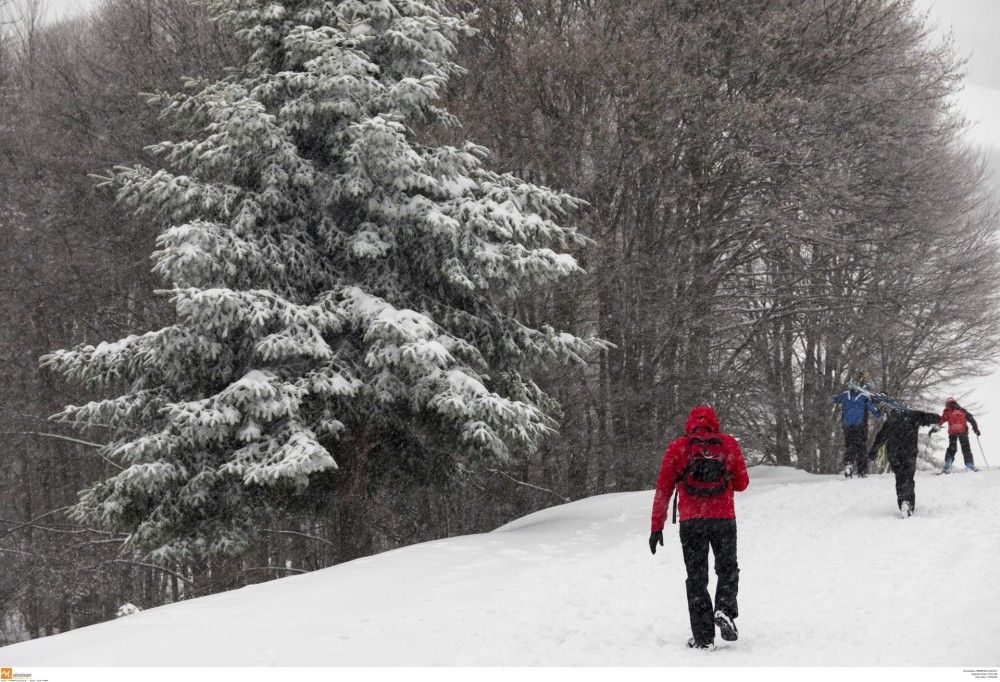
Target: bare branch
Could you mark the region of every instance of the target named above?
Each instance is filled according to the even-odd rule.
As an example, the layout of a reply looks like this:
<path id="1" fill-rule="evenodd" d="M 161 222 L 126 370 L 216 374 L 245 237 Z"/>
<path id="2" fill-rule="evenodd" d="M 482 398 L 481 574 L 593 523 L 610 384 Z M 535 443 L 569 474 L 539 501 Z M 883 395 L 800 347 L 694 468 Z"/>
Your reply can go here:
<path id="1" fill-rule="evenodd" d="M 109 560 L 103 563 L 118 563 L 139 566 L 152 569 L 166 573 L 176 578 L 189 585 L 194 585 L 193 581 L 182 574 L 167 568 L 153 564 L 134 560 L 119 558 Z"/>
<path id="2" fill-rule="evenodd" d="M 331 546 L 335 544 L 321 537 L 316 536 L 296 531 L 272 529 L 265 529 L 265 532 L 276 534 L 288 535 L 305 538 L 311 540 Z"/>
<path id="3" fill-rule="evenodd" d="M 507 473 L 501 470 L 492 468 L 488 468 L 485 470 L 499 475 L 511 481 L 516 484 L 553 495 L 564 502 L 571 502 L 572 499 L 553 490 L 523 481 L 514 478 Z"/>

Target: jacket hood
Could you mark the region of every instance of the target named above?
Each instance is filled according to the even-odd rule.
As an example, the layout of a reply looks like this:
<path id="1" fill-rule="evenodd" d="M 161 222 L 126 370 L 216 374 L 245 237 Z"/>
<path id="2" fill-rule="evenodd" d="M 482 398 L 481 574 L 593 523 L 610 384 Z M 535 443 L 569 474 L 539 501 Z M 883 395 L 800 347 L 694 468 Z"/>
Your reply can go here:
<path id="1" fill-rule="evenodd" d="M 945 407 L 948 408 L 957 407 L 958 403 L 957 402 L 954 398 L 948 398 L 945 402 Z"/>
<path id="2" fill-rule="evenodd" d="M 699 428 L 706 429 L 714 433 L 721 431 L 719 419 L 714 409 L 708 405 L 699 405 L 692 409 L 685 423 L 685 427 L 686 433 L 690 434 Z"/>

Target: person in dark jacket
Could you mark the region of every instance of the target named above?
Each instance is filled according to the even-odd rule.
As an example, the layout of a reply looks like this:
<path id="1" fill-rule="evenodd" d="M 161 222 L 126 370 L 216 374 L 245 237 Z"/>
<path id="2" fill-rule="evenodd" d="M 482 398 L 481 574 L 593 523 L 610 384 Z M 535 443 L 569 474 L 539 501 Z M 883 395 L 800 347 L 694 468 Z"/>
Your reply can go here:
<path id="1" fill-rule="evenodd" d="M 649 547 L 654 555 L 658 544 L 663 545 L 663 531 L 671 494 L 676 487 L 680 520 L 679 534 L 687 574 L 686 587 L 691 627 L 693 636 L 688 642 L 690 648 L 713 649 L 716 625 L 725 641 L 735 641 L 738 636 L 735 620 L 738 615 L 737 600 L 739 569 L 737 561 L 737 538 L 733 492 L 747 489 L 749 477 L 739 444 L 732 436 L 721 432 L 719 420 L 713 408 L 703 404 L 692 409 L 685 423 L 686 434 L 670 443 L 664 456 L 653 502 Z M 710 546 L 715 556 L 715 571 L 718 578 L 714 606 L 708 591 L 708 554 Z"/>
<path id="2" fill-rule="evenodd" d="M 901 516 L 910 516 L 915 510 L 915 476 L 918 447 L 919 429 L 924 426 L 931 426 L 933 431 L 938 429 L 938 414 L 902 408 L 890 410 L 888 417 L 877 433 L 869 454 L 873 460 L 877 451 L 882 445 L 886 445 L 888 461 L 895 475 L 897 502 Z"/>
<path id="3" fill-rule="evenodd" d="M 841 417 L 845 443 L 844 468 L 844 477 L 851 477 L 855 472 L 860 477 L 865 477 L 867 473 L 866 447 L 868 436 L 868 413 L 879 419 L 882 415 L 867 393 L 853 386 L 832 398 L 832 402 L 841 405 L 842 409 Z"/>
<path id="4" fill-rule="evenodd" d="M 952 468 L 957 448 L 957 443 L 961 443 L 965 466 L 969 471 L 978 471 L 974 464 L 968 433 L 970 423 L 977 438 L 980 434 L 980 430 L 972 414 L 960 406 L 954 398 L 947 398 L 944 411 L 940 417 L 940 424 L 948 424 L 949 445 L 946 451 L 943 473 L 949 473 Z"/>

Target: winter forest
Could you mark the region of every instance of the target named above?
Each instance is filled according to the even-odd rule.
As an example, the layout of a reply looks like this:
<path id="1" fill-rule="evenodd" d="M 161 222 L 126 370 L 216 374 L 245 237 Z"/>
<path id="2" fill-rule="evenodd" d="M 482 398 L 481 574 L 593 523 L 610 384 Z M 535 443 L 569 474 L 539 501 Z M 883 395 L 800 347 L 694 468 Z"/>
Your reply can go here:
<path id="1" fill-rule="evenodd" d="M 533 511 L 598 494 L 652 489 L 664 450 L 694 404 L 712 403 L 729 432 L 738 435 L 748 464 L 788 465 L 816 475 L 840 471 L 844 436 L 831 397 L 861 368 L 880 391 L 909 400 L 935 397 L 953 382 L 987 373 L 1000 350 L 1000 217 L 993 162 L 963 136 L 967 123 L 951 106 L 963 75 L 962 57 L 909 0 L 105 0 L 89 13 L 49 22 L 42 0 L 0 1 L 0 646 L 112 619 L 127 601 L 147 608 L 318 569 L 425 540 L 489 531 Z"/>

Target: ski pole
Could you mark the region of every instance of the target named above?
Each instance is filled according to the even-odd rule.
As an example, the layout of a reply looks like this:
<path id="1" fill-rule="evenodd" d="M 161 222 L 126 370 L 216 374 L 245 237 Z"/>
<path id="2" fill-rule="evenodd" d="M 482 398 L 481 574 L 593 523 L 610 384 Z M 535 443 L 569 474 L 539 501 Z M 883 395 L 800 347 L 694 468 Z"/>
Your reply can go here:
<path id="1" fill-rule="evenodd" d="M 987 471 L 989 471 L 990 467 L 986 458 L 985 459 L 985 454 L 983 449 L 979 435 L 977 434 L 976 436 L 979 447 L 984 463 L 986 466 Z"/>

